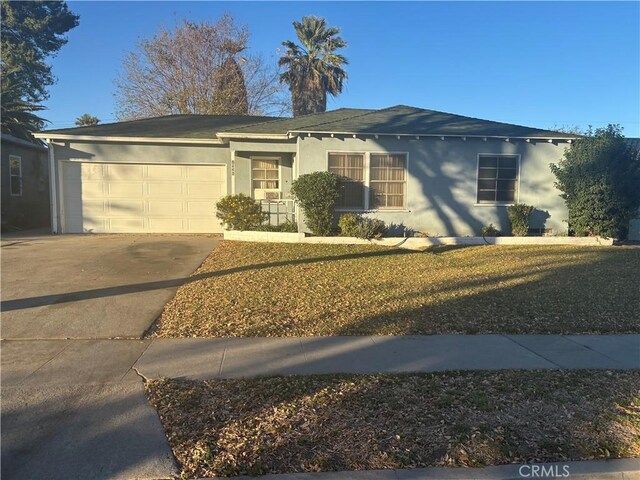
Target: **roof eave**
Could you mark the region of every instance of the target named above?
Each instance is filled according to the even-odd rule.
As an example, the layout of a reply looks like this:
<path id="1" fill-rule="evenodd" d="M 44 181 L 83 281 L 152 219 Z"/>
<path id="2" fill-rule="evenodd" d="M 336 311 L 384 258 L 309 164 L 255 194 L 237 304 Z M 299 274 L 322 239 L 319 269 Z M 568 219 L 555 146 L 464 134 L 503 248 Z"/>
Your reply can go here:
<path id="1" fill-rule="evenodd" d="M 555 140 L 577 140 L 580 136 L 525 136 L 519 135 L 515 136 L 511 135 L 487 135 L 465 134 L 442 134 L 432 133 L 428 134 L 422 133 L 392 133 L 370 132 L 329 131 L 299 130 L 293 130 L 288 133 L 294 135 L 310 134 L 313 135 L 327 135 L 372 136 L 417 137 L 434 137 L 438 138 L 442 137 L 451 138 L 484 138 L 507 139 Z"/>
<path id="2" fill-rule="evenodd" d="M 216 136 L 220 139 L 253 139 L 276 140 L 285 140 L 290 139 L 290 134 L 266 134 L 248 133 L 226 132 L 219 132 Z"/>
<path id="3" fill-rule="evenodd" d="M 215 138 L 207 139 L 203 139 L 184 137 L 156 137 L 102 136 L 81 135 L 59 134 L 43 131 L 45 132 L 38 132 L 33 134 L 35 138 L 40 138 L 50 140 L 67 140 L 84 141 L 107 142 L 125 143 L 130 142 L 140 143 L 193 144 L 208 145 L 213 144 L 218 145 L 223 143 L 219 139 Z"/>

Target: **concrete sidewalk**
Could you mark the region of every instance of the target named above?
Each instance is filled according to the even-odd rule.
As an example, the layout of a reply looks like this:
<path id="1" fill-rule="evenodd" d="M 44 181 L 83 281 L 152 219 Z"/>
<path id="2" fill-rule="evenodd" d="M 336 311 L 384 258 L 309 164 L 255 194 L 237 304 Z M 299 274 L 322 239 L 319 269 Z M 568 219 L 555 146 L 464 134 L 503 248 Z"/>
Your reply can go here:
<path id="1" fill-rule="evenodd" d="M 146 400 L 140 375 L 149 378 L 166 377 L 195 379 L 245 377 L 263 375 L 331 373 L 425 372 L 449 370 L 556 369 L 640 369 L 640 335 L 582 336 L 532 335 L 518 336 L 490 335 L 443 335 L 439 336 L 185 339 L 124 340 L 5 340 L 1 341 L 2 413 L 2 479 L 42 478 L 43 471 L 48 479 L 91 478 L 171 478 L 178 472 L 157 414 Z M 375 476 L 342 477 L 321 478 L 379 478 Z M 423 478 L 402 476 L 397 472 L 398 478 Z"/>
<path id="2" fill-rule="evenodd" d="M 85 383 L 100 384 L 138 380 L 137 373 L 147 378 L 165 377 L 198 379 L 247 377 L 265 375 L 340 373 L 388 373 L 460 370 L 549 369 L 640 369 L 640 335 L 477 335 L 393 336 L 310 337 L 272 338 L 196 338 L 135 340 L 2 340 L 2 386 Z"/>
<path id="3" fill-rule="evenodd" d="M 199 379 L 247 377 L 265 375 L 340 373 L 378 373 L 427 372 L 451 370 L 554 369 L 640 369 L 640 335 L 570 335 L 436 335 L 432 336 L 362 336 L 340 337 L 196 339 L 155 339 L 136 363 L 135 368 L 147 378 L 169 377 Z"/>
<path id="4" fill-rule="evenodd" d="M 381 470 L 307 473 L 268 475 L 257 477 L 235 477 L 239 480 L 259 479 L 264 480 L 522 480 L 528 478 L 548 479 L 553 478 L 567 478 L 571 480 L 640 480 L 640 459 L 616 459 L 603 461 L 581 461 L 524 465 L 518 464 L 494 466 L 483 468 L 460 468 L 438 467 L 407 469 L 393 469 Z"/>

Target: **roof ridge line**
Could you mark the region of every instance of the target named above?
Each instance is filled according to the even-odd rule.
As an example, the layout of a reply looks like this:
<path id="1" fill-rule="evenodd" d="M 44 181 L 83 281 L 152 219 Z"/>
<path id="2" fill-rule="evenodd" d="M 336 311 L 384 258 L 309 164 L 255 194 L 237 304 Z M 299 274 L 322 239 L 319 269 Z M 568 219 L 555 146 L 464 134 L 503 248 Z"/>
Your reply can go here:
<path id="1" fill-rule="evenodd" d="M 375 113 L 385 109 L 376 110 L 374 109 L 363 109 L 366 110 L 370 110 L 365 113 L 361 113 L 356 115 L 354 115 L 337 120 L 327 121 L 315 124 L 308 126 L 314 128 L 320 126 L 352 119 L 364 116 Z M 290 130 L 287 132 L 296 131 L 304 131 L 304 129 L 300 129 L 302 130 Z"/>
<path id="2" fill-rule="evenodd" d="M 316 127 L 333 123 L 340 122 L 345 120 L 349 120 L 381 112 L 402 106 L 403 105 L 395 105 L 393 106 L 387 107 L 379 109 L 363 109 L 366 110 L 370 110 L 365 113 L 363 113 L 344 118 L 339 120 L 335 120 L 312 125 L 309 127 Z M 292 130 L 295 131 L 304 131 L 304 129 L 300 130 Z M 416 107 L 411 107 L 414 108 Z"/>
<path id="3" fill-rule="evenodd" d="M 317 112 L 304 115 L 296 117 L 287 117 L 275 118 L 271 120 L 243 125 L 235 128 L 244 128 L 261 125 L 278 122 L 296 120 L 303 119 L 307 117 L 312 117 L 320 114 L 337 112 L 341 110 L 358 110 L 358 109 L 346 107 L 342 107 L 337 109 L 323 112 Z M 227 133 L 236 133 L 225 130 L 217 133 L 217 135 Z M 313 124 L 312 126 L 322 125 L 330 122 L 322 122 L 317 124 Z M 355 116 L 346 117 L 346 119 L 354 118 L 359 115 L 353 115 Z M 364 114 L 374 113 L 369 111 Z M 372 110 L 370 109 L 359 109 L 362 110 Z M 242 132 L 245 133 L 251 133 L 249 132 Z M 292 130 L 287 130 L 288 132 Z"/>
<path id="4" fill-rule="evenodd" d="M 420 107 L 413 107 L 407 106 L 418 110 L 432 112 L 444 114 L 483 122 L 487 122 L 496 124 L 512 126 L 523 128 L 538 130 L 544 132 L 550 132 L 558 134 L 566 134 L 562 132 L 545 128 L 540 128 L 514 123 L 493 120 L 465 115 L 442 111 L 438 110 L 428 109 Z"/>

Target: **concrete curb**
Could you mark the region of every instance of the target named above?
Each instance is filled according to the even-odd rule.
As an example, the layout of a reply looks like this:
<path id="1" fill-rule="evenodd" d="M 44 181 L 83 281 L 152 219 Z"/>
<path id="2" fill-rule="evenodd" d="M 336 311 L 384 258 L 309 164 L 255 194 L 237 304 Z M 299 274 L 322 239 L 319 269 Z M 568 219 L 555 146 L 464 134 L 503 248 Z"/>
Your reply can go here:
<path id="1" fill-rule="evenodd" d="M 613 246 L 613 239 L 607 239 L 600 237 L 570 237 L 566 236 L 546 237 L 424 237 L 392 237 L 375 240 L 367 240 L 354 237 L 322 237 L 306 236 L 302 233 L 248 231 L 223 231 L 224 240 L 237 241 L 279 243 L 329 244 L 338 245 L 373 245 L 391 247 L 397 247 L 412 250 L 420 250 L 431 246 L 448 245 L 465 245 L 470 246 L 477 245 L 562 245 L 585 246 Z"/>
<path id="2" fill-rule="evenodd" d="M 465 468 L 435 467 L 412 469 L 398 469 L 336 472 L 319 472 L 269 475 L 258 477 L 236 477 L 237 479 L 286 480 L 518 480 L 529 479 L 608 480 L 640 480 L 640 459 L 620 459 L 545 463 L 504 465 L 481 468 Z"/>

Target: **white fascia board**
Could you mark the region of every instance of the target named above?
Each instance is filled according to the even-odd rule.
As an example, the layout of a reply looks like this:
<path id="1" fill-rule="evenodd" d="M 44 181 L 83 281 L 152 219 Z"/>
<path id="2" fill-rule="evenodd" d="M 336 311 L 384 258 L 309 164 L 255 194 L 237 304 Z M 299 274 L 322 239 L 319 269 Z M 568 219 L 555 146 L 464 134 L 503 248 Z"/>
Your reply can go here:
<path id="1" fill-rule="evenodd" d="M 193 144 L 213 144 L 218 145 L 223 143 L 218 139 L 175 138 L 131 137 L 99 136 L 56 134 L 44 132 L 40 132 L 32 134 L 37 138 L 44 138 L 54 140 L 90 141 L 101 142 L 142 143 Z"/>
<path id="2" fill-rule="evenodd" d="M 289 134 L 268 134 L 242 133 L 230 132 L 228 133 L 224 132 L 220 132 L 216 134 L 219 138 L 236 139 L 252 139 L 275 140 L 285 140 L 290 139 Z"/>
<path id="3" fill-rule="evenodd" d="M 438 138 L 442 137 L 449 138 L 485 138 L 508 139 L 518 139 L 545 140 L 549 139 L 556 140 L 574 140 L 580 137 L 548 136 L 543 137 L 527 136 L 514 136 L 480 135 L 458 134 L 449 134 L 445 135 L 439 134 L 434 134 L 414 133 L 408 134 L 386 133 L 354 132 L 320 131 L 304 130 L 296 130 L 294 131 L 290 131 L 291 134 L 301 134 L 305 133 L 321 135 L 340 135 L 351 136 L 355 135 L 360 136 L 372 136 L 376 135 L 381 136 L 406 137 L 433 137 Z"/>

